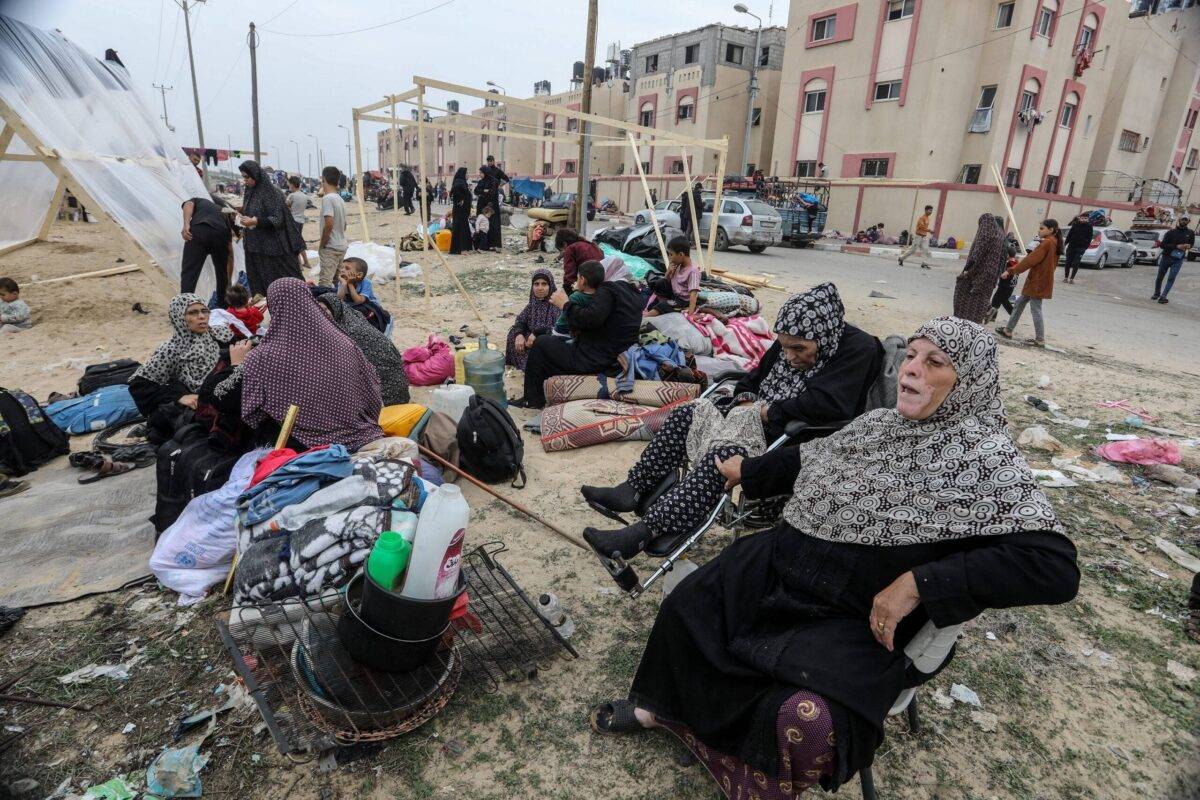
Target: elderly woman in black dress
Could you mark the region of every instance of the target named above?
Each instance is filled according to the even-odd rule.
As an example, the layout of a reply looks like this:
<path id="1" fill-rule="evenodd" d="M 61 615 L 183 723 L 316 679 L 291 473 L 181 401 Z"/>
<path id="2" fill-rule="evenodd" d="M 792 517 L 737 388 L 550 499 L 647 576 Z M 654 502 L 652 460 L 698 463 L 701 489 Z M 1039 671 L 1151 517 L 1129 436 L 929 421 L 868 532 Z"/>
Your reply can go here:
<path id="1" fill-rule="evenodd" d="M 252 294 L 265 296 L 268 287 L 274 280 L 284 277 L 303 278 L 296 256 L 305 246 L 294 224 L 281 191 L 271 183 L 257 162 L 248 160 L 241 163 L 239 167 L 246 188 L 241 214 L 241 226 L 245 229 L 244 244 L 247 277 Z"/>
<path id="2" fill-rule="evenodd" d="M 662 604 L 627 700 L 615 700 L 592 711 L 592 726 L 603 733 L 664 726 L 676 733 L 701 758 L 728 797 L 791 798 L 818 781 L 830 791 L 870 764 L 882 739 L 885 714 L 902 691 L 930 677 L 907 670 L 903 648 L 928 620 L 940 628 L 964 622 L 991 608 L 1067 602 L 1075 596 L 1079 579 L 1075 549 L 1009 435 L 1001 400 L 995 340 L 980 325 L 945 316 L 927 323 L 912 336 L 900 373 L 896 408 L 870 411 L 833 436 L 752 458 L 733 457 L 719 465 L 726 479 L 754 498 L 792 493 L 778 527 L 739 540 L 681 582 Z"/>

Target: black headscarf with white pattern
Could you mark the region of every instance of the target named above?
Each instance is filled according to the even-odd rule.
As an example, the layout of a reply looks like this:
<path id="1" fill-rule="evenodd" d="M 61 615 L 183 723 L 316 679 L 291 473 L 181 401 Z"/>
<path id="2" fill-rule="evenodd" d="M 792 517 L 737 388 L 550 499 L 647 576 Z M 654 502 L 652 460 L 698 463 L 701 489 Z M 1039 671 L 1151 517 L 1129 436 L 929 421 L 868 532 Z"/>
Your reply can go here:
<path id="1" fill-rule="evenodd" d="M 921 422 L 905 419 L 894 408 L 869 411 L 836 434 L 800 446 L 801 469 L 784 512 L 785 521 L 799 531 L 826 540 L 880 546 L 896 546 L 1028 531 L 1065 532 L 1045 494 L 1036 483 L 1027 464 L 1010 437 L 1000 395 L 998 358 L 994 337 L 978 324 L 953 317 L 939 317 L 922 326 L 908 341 L 925 338 L 946 353 L 957 373 L 956 383 L 935 413 Z"/>
<path id="2" fill-rule="evenodd" d="M 817 345 L 817 357 L 812 367 L 802 370 L 791 366 L 781 352 L 759 387 L 758 399 L 769 403 L 798 397 L 805 389 L 808 381 L 818 374 L 838 350 L 845 327 L 843 303 L 835 285 L 827 282 L 789 298 L 780 309 L 774 328 L 776 335 L 781 333 L 815 341 Z"/>
<path id="3" fill-rule="evenodd" d="M 183 293 L 171 299 L 167 315 L 174 332 L 172 338 L 158 347 L 147 361 L 130 377 L 144 379 L 163 385 L 169 385 L 177 380 L 195 393 L 218 362 L 222 343 L 228 343 L 233 337 L 232 331 L 226 325 L 211 325 L 206 333 L 199 334 L 191 332 L 187 327 L 186 310 L 193 304 L 207 305 L 197 294 Z"/>

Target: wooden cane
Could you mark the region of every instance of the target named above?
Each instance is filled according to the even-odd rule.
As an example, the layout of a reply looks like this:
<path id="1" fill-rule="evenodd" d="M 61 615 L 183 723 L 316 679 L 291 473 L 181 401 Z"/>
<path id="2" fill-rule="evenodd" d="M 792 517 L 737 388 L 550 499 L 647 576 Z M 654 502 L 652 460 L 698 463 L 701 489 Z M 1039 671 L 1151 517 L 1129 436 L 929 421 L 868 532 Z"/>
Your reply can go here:
<path id="1" fill-rule="evenodd" d="M 291 435 L 299 410 L 298 404 L 291 404 L 286 413 L 278 436 L 276 441 L 275 450 L 283 449 Z M 222 595 L 228 594 L 239 559 L 239 552 L 235 550 L 234 557 L 222 591 Z"/>
<path id="2" fill-rule="evenodd" d="M 418 445 L 420 452 L 436 461 L 445 468 L 452 470 L 466 479 L 474 485 L 518 511 L 536 521 L 572 544 L 584 550 L 591 550 L 583 541 L 561 529 L 515 501 L 499 493 L 473 476 L 423 446 Z"/>

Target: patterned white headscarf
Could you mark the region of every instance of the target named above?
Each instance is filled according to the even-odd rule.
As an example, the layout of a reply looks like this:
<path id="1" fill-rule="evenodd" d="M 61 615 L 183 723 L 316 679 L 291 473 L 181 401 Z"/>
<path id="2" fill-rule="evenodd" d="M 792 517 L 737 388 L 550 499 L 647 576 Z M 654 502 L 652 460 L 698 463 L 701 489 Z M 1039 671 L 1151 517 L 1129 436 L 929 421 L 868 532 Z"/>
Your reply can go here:
<path id="1" fill-rule="evenodd" d="M 815 363 L 809 369 L 801 370 L 791 366 L 781 352 L 759 387 L 758 398 L 767 403 L 794 398 L 803 393 L 808 382 L 821 371 L 838 350 L 845 327 L 843 304 L 835 284 L 827 282 L 789 298 L 780 309 L 774 328 L 776 335 L 781 333 L 816 341 L 818 350 Z"/>
<path id="2" fill-rule="evenodd" d="M 187 328 L 186 315 L 187 308 L 194 304 L 208 305 L 197 295 L 192 293 L 183 293 L 171 299 L 167 315 L 174 332 L 172 338 L 158 347 L 147 361 L 130 377 L 139 377 L 165 386 L 177 380 L 194 392 L 198 389 L 219 360 L 221 343 L 228 343 L 233 337 L 232 331 L 225 325 L 211 325 L 207 333 L 199 334 L 193 333 Z"/>
<path id="3" fill-rule="evenodd" d="M 799 531 L 826 540 L 880 546 L 896 546 L 1028 531 L 1065 532 L 1053 509 L 1009 435 L 1000 394 L 998 359 L 994 338 L 979 325 L 954 317 L 939 317 L 922 326 L 908 341 L 924 337 L 946 353 L 957 371 L 957 382 L 937 411 L 925 421 L 908 421 L 893 408 L 868 412 L 836 434 L 800 446 L 801 469 L 784 512 L 785 521 Z"/>

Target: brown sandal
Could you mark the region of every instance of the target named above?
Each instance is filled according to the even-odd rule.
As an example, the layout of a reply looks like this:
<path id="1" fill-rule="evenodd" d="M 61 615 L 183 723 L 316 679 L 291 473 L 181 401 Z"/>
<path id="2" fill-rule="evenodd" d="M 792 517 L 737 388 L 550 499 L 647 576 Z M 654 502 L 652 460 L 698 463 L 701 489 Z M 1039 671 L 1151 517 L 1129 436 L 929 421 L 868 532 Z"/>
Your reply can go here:
<path id="1" fill-rule="evenodd" d="M 122 461 L 115 461 L 109 456 L 105 455 L 101 464 L 96 468 L 96 472 L 78 478 L 78 484 L 89 484 L 111 476 L 122 474 L 135 469 L 135 465 L 131 463 Z"/>
<path id="2" fill-rule="evenodd" d="M 1011 340 L 1014 338 L 1012 333 L 1002 326 L 995 328 L 995 331 L 1006 339 Z"/>

